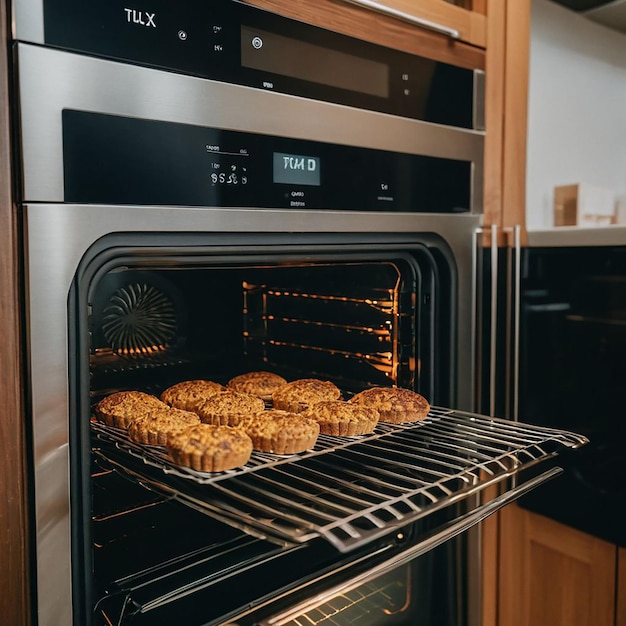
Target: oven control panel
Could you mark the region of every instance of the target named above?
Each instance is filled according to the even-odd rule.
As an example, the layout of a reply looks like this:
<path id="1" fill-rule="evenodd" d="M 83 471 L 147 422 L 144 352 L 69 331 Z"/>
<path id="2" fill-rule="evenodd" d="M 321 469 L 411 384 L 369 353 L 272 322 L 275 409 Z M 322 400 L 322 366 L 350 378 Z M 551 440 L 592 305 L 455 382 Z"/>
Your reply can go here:
<path id="1" fill-rule="evenodd" d="M 482 101 L 482 73 L 387 48 L 295 21 L 231 0 L 140 0 L 130 4 L 124 0 L 44 0 L 44 44 L 64 49 L 256 88 L 393 114 L 456 127 L 482 129 L 481 106 L 475 106 L 475 99 Z"/>
<path id="2" fill-rule="evenodd" d="M 470 211 L 472 162 L 468 161 L 393 152 L 245 132 L 71 110 L 64 110 L 63 117 L 64 198 L 66 202 L 114 204 L 168 205 L 377 211 L 458 213 Z"/>

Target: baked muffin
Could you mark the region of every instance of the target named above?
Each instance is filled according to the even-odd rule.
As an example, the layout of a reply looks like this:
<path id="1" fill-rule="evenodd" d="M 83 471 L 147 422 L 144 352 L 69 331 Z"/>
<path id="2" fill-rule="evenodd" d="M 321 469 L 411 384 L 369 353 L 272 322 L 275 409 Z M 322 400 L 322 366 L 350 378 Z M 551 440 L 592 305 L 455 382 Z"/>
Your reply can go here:
<path id="1" fill-rule="evenodd" d="M 129 438 L 138 443 L 163 446 L 167 445 L 168 439 L 174 434 L 194 425 L 200 424 L 200 417 L 195 413 L 165 406 L 161 409 L 154 410 L 132 421 L 128 427 Z"/>
<path id="2" fill-rule="evenodd" d="M 214 394 L 224 390 L 224 386 L 216 382 L 205 380 L 191 380 L 180 382 L 169 387 L 162 392 L 160 398 L 164 402 L 172 407 L 189 411 L 193 411 L 208 398 Z"/>
<path id="3" fill-rule="evenodd" d="M 173 434 L 168 438 L 167 449 L 174 463 L 192 468 L 197 471 L 218 472 L 236 468 L 245 465 L 249 460 L 252 450 L 252 440 L 243 429 L 224 426 L 215 426 L 207 424 L 198 424 Z"/>
<path id="4" fill-rule="evenodd" d="M 251 394 L 243 393 L 229 390 L 225 390 L 210 397 L 195 410 L 199 416 L 202 422 L 207 424 L 235 426 L 239 425 L 243 418 L 264 410 L 265 406 L 264 401 L 260 398 Z"/>
<path id="5" fill-rule="evenodd" d="M 379 420 L 379 414 L 377 410 L 364 404 L 345 402 L 341 400 L 331 400 L 317 403 L 311 408 L 300 414 L 305 417 L 314 420 L 320 425 L 320 433 L 337 436 L 355 436 L 373 432 L 374 428 Z"/>
<path id="6" fill-rule="evenodd" d="M 124 429 L 127 428 L 131 421 L 138 418 L 152 410 L 162 408 L 167 408 L 167 405 L 160 401 L 156 396 L 142 392 L 141 391 L 122 391 L 111 394 L 99 401 L 94 408 L 96 417 L 101 421 L 110 426 Z"/>
<path id="7" fill-rule="evenodd" d="M 310 408 L 319 402 L 333 400 L 339 400 L 341 397 L 341 393 L 338 387 L 331 382 L 318 379 L 300 379 L 290 382 L 276 390 L 272 395 L 273 408 L 298 413 L 302 412 Z"/>
<path id="8" fill-rule="evenodd" d="M 242 427 L 252 439 L 254 449 L 277 454 L 294 454 L 310 449 L 315 445 L 320 430 L 318 423 L 299 414 L 275 409 L 270 409 L 261 412 L 243 421 Z"/>
<path id="9" fill-rule="evenodd" d="M 273 392 L 287 383 L 286 379 L 279 375 L 271 372 L 261 371 L 255 371 L 242 374 L 234 377 L 227 383 L 227 387 L 231 390 L 255 395 L 266 401 L 270 401 L 272 397 Z"/>
<path id="10" fill-rule="evenodd" d="M 376 387 L 362 391 L 351 398 L 349 402 L 363 405 L 376 409 L 379 414 L 379 421 L 396 424 L 423 420 L 427 415 L 430 409 L 430 405 L 424 397 L 417 393 L 407 389 L 394 387 Z"/>

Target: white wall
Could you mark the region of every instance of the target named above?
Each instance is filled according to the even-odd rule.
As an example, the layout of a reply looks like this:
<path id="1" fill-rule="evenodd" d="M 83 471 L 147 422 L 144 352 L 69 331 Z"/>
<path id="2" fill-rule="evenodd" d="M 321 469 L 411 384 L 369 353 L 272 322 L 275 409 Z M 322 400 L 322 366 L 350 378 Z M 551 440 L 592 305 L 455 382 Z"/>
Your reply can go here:
<path id="1" fill-rule="evenodd" d="M 612 189 L 618 195 L 626 194 L 626 35 L 592 22 L 548 0 L 532 0 L 526 203 L 528 229 L 538 229 L 553 226 L 553 187 L 581 182 Z"/>

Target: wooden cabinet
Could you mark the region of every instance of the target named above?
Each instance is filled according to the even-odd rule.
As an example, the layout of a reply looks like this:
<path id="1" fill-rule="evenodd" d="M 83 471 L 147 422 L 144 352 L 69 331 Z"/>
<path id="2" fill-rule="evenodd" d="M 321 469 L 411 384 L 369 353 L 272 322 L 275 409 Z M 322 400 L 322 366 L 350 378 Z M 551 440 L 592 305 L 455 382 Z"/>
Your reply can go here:
<path id="1" fill-rule="evenodd" d="M 7 46 L 2 46 L 0 53 L 0 470 L 2 490 L 0 501 L 0 613 L 3 623 L 17 626 L 29 624 L 29 588 L 28 525 L 26 483 L 26 440 L 24 419 L 22 413 L 19 315 L 20 303 L 18 271 L 17 222 L 11 196 L 11 171 L 9 145 L 9 87 Z M 4 33 L 8 32 L 6 2 L 0 5 L 0 30 Z"/>
<path id="2" fill-rule="evenodd" d="M 486 35 L 487 29 L 485 0 L 470 0 L 463 2 L 452 2 L 448 0 L 378 0 L 374 3 L 366 0 L 369 5 L 376 6 L 381 5 L 397 13 L 400 17 L 405 16 L 407 21 L 423 22 L 431 24 L 434 31 L 440 26 L 442 30 L 454 33 L 453 38 L 472 45 L 485 48 L 487 43 Z M 347 0 L 352 2 L 360 0 Z M 384 7 L 379 10 L 384 12 Z"/>
<path id="3" fill-rule="evenodd" d="M 484 46 L 473 45 L 460 39 L 455 39 L 428 29 L 418 27 L 403 20 L 342 0 L 246 0 L 248 4 L 294 19 L 381 45 L 416 54 L 424 54 L 437 60 L 466 67 L 484 69 L 485 65 L 485 55 Z M 448 18 L 430 11 L 420 12 L 422 6 L 443 8 L 445 13 L 450 11 L 461 13 L 469 23 L 471 12 L 448 3 L 443 0 L 385 0 L 381 3 L 399 11 L 405 11 L 425 19 L 438 19 L 447 26 L 454 27 L 459 25 L 454 22 L 442 21 Z"/>
<path id="4" fill-rule="evenodd" d="M 618 552 L 617 594 L 616 605 L 616 626 L 626 626 L 626 549 L 620 548 Z"/>
<path id="5" fill-rule="evenodd" d="M 499 565 L 497 625 L 505 626 L 614 626 L 616 622 L 616 591 L 619 583 L 622 588 L 620 620 L 624 619 L 624 589 L 626 570 L 624 551 L 618 551 L 616 546 L 521 508 L 513 504 L 500 511 Z M 618 552 L 621 558 L 620 563 L 621 582 L 616 577 Z"/>

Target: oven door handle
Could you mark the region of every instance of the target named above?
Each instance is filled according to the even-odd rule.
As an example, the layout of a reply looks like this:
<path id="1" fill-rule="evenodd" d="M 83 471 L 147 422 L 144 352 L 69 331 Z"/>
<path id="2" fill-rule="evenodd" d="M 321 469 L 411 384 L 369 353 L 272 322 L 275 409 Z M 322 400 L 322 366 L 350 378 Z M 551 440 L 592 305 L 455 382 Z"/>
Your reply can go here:
<path id="1" fill-rule="evenodd" d="M 517 499 L 547 481 L 563 473 L 563 469 L 559 467 L 554 467 L 549 470 L 502 494 L 478 509 L 459 517 L 441 530 L 428 537 L 401 553 L 393 556 L 361 574 L 337 585 L 333 586 L 285 611 L 259 622 L 259 626 L 280 626 L 291 621 L 300 615 L 329 601 L 336 596 L 344 594 L 385 574 L 409 562 L 464 532 L 482 521 L 506 505 Z M 227 626 L 235 626 L 234 623 Z"/>
<path id="2" fill-rule="evenodd" d="M 420 27 L 429 30 L 445 35 L 453 39 L 460 39 L 460 32 L 456 29 L 398 10 L 381 3 L 370 0 L 343 0 L 344 2 L 364 8 Z"/>

